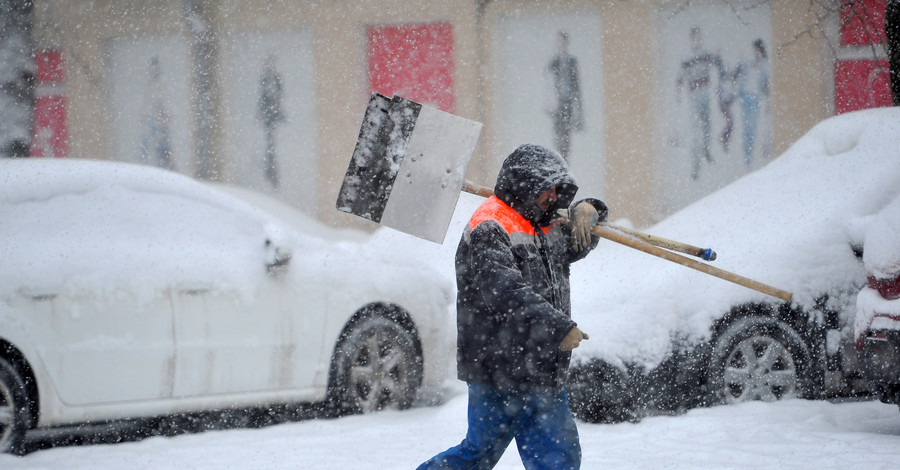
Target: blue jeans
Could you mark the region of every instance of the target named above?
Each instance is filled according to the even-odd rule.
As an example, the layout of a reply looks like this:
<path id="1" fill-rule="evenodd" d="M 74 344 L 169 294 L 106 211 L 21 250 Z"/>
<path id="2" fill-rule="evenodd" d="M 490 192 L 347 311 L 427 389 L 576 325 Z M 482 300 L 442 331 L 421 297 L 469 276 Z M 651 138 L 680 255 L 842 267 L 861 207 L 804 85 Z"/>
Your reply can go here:
<path id="1" fill-rule="evenodd" d="M 579 469 L 581 460 L 581 449 L 574 419 L 569 409 L 567 396 L 565 391 L 558 394 L 530 392 L 505 392 L 480 384 L 468 383 L 468 429 L 466 437 L 460 444 L 441 453 L 419 466 L 419 470 L 438 469 L 491 469 L 497 463 L 514 437 L 525 469 Z"/>

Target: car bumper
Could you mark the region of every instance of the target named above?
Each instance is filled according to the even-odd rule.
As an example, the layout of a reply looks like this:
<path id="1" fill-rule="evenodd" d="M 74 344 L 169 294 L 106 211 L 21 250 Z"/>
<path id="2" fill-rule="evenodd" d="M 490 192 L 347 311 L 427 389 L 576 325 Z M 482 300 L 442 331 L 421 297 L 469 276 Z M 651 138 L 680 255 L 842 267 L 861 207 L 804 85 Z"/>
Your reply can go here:
<path id="1" fill-rule="evenodd" d="M 874 387 L 878 391 L 880 400 L 886 403 L 900 404 L 900 330 L 869 330 L 862 341 L 860 360 L 863 372 L 866 378 Z"/>

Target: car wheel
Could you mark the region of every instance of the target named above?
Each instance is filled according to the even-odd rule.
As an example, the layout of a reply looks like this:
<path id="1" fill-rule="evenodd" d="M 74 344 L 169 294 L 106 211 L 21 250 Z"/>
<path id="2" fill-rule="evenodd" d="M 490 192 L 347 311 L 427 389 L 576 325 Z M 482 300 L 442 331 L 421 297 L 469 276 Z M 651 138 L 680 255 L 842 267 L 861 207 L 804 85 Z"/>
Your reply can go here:
<path id="1" fill-rule="evenodd" d="M 587 363 L 571 367 L 566 388 L 570 408 L 576 417 L 590 423 L 618 423 L 626 421 L 635 422 L 640 421 L 640 416 L 637 410 L 633 388 L 627 373 L 601 360 L 594 360 Z"/>
<path id="2" fill-rule="evenodd" d="M 746 317 L 733 322 L 715 341 L 707 378 L 712 403 L 736 403 L 753 400 L 772 401 L 794 397 L 800 394 L 804 370 L 809 359 L 808 349 L 800 336 L 789 325 L 770 317 Z"/>
<path id="3" fill-rule="evenodd" d="M 28 409 L 26 388 L 23 380 L 16 371 L 7 361 L 0 359 L 0 452 L 18 452 L 23 443 L 27 427 Z"/>
<path id="4" fill-rule="evenodd" d="M 423 372 L 422 360 L 417 351 L 414 335 L 395 321 L 381 316 L 368 316 L 353 324 L 343 336 L 336 349 L 330 397 L 339 414 L 372 412 L 388 408 L 404 409 L 411 406 L 422 380 Z"/>

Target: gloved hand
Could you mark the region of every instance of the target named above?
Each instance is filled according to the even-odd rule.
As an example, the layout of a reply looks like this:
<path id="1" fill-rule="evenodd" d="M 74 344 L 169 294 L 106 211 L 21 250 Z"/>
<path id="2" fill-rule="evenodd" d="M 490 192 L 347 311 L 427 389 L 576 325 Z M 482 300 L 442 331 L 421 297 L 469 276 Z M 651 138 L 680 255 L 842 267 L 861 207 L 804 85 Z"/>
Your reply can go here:
<path id="1" fill-rule="evenodd" d="M 560 351 L 570 351 L 578 347 L 581 341 L 589 339 L 588 335 L 580 330 L 579 328 L 573 327 L 566 336 L 560 344 Z"/>
<path id="2" fill-rule="evenodd" d="M 581 251 L 590 245 L 591 241 L 591 229 L 600 221 L 600 215 L 595 207 L 590 203 L 586 201 L 581 201 L 570 213 L 571 243 L 575 251 Z"/>

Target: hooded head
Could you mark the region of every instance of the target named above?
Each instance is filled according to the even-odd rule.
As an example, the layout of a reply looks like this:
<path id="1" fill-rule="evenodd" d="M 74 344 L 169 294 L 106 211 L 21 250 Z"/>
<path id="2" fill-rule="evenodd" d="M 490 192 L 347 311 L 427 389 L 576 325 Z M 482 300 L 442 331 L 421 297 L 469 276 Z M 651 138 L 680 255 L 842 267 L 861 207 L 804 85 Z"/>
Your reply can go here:
<path id="1" fill-rule="evenodd" d="M 570 173 L 568 166 L 560 154 L 548 148 L 533 144 L 524 144 L 515 149 L 505 160 L 499 172 L 494 191 L 496 196 L 530 221 L 543 225 L 549 224 L 558 209 L 567 208 L 572 201 L 578 189 L 574 178 Z M 557 201 L 545 211 L 538 206 L 537 201 L 540 196 L 552 188 L 557 188 Z"/>

